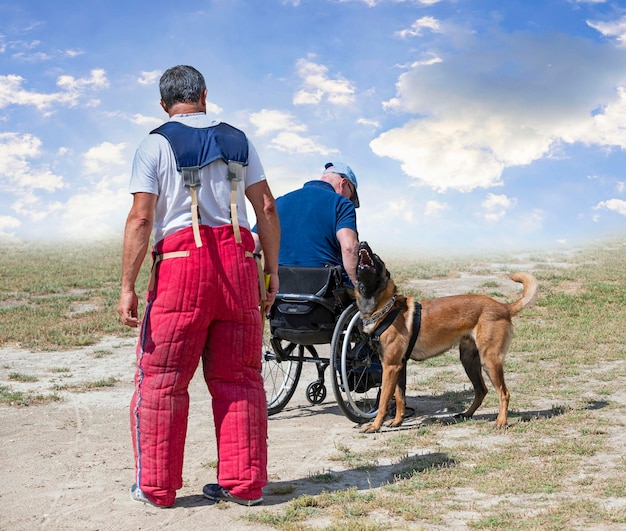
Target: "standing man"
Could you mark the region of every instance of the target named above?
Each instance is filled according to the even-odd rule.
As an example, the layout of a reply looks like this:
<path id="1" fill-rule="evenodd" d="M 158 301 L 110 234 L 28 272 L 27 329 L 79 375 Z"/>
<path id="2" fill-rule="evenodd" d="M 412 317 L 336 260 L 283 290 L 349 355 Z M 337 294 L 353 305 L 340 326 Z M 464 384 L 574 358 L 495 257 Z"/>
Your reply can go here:
<path id="1" fill-rule="evenodd" d="M 279 264 L 289 266 L 313 266 L 318 267 L 342 265 L 351 282 L 355 285 L 359 245 L 355 209 L 360 206 L 357 191 L 358 184 L 355 174 L 349 166 L 340 162 L 326 164 L 320 179 L 307 182 L 302 188 L 277 198 L 276 203 L 281 224 L 281 232 Z"/>
<path id="2" fill-rule="evenodd" d="M 167 70 L 160 79 L 161 106 L 171 119 L 151 134 L 139 145 L 135 155 L 129 189 L 134 198 L 124 232 L 122 283 L 118 311 L 124 325 L 139 326 L 135 283 L 153 231 L 154 243 L 152 272 L 137 350 L 135 389 L 130 408 L 131 427 L 136 467 L 136 482 L 131 488 L 131 499 L 160 507 L 173 506 L 177 490 L 182 487 L 183 458 L 189 407 L 188 385 L 202 357 L 205 380 L 211 395 L 217 442 L 218 483 L 204 486 L 204 496 L 215 501 L 224 500 L 252 506 L 262 502 L 262 488 L 267 482 L 267 412 L 261 369 L 262 334 L 257 263 L 252 254 L 254 244 L 246 214 L 244 192 L 256 213 L 259 236 L 265 256 L 265 273 L 270 276 L 266 304 L 271 306 L 278 288 L 277 263 L 280 229 L 274 200 L 256 150 L 243 133 L 225 123 L 213 124 L 206 115 L 206 83 L 201 73 L 191 66 L 176 66 Z"/>

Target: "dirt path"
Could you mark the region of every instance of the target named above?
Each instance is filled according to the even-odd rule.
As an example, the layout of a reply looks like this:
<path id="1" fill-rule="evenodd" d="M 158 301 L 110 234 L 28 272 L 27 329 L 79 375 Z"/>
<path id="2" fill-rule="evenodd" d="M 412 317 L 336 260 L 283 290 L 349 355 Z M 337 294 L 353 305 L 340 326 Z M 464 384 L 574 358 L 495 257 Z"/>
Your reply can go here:
<path id="1" fill-rule="evenodd" d="M 0 406 L 0 468 L 2 475 L 0 485 L 0 530 L 48 529 L 52 530 L 163 529 L 260 529 L 259 523 L 251 524 L 239 518 L 250 511 L 276 510 L 293 498 L 306 494 L 317 494 L 330 486 L 315 482 L 311 477 L 330 470 L 339 472 L 342 466 L 331 458 L 339 443 L 357 450 L 371 447 L 389 434 L 364 437 L 341 412 L 334 401 L 330 381 L 326 402 L 318 406 L 310 406 L 305 398 L 306 385 L 316 378 L 304 372 L 295 396 L 284 411 L 269 418 L 269 484 L 265 491 L 265 503 L 261 509 L 221 504 L 218 508 L 199 495 L 204 484 L 215 480 L 215 444 L 209 396 L 199 371 L 190 388 L 191 402 L 184 472 L 184 487 L 179 491 L 175 508 L 160 510 L 129 501 L 128 489 L 133 480 L 132 451 L 128 418 L 128 405 L 132 390 L 134 341 L 107 338 L 98 345 L 74 351 L 37 353 L 8 348 L 0 349 L 0 383 L 9 382 L 14 391 L 60 395 L 61 401 L 25 407 Z M 351 486 L 364 490 L 391 480 L 391 467 L 381 466 L 373 473 L 346 472 L 332 486 L 332 490 Z M 86 390 L 85 383 L 117 379 L 115 386 Z M 8 378 L 13 372 L 37 377 L 38 381 L 19 383 Z M 52 386 L 64 387 L 68 390 L 53 391 Z M 287 491 L 287 495 L 274 494 Z"/>

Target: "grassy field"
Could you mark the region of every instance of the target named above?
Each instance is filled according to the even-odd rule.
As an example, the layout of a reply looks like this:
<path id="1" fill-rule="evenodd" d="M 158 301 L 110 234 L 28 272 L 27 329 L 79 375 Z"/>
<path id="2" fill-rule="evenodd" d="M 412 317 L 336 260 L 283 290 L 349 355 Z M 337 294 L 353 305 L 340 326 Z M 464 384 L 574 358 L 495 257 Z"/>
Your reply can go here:
<path id="1" fill-rule="evenodd" d="M 116 311 L 119 294 L 121 261 L 121 243 L 108 243 L 91 246 L 48 246 L 22 245 L 0 246 L 0 345 L 13 345 L 32 350 L 66 349 L 93 344 L 104 335 L 129 335 L 129 329 L 120 323 Z M 150 260 L 146 260 L 137 284 L 140 301 L 143 297 L 149 272 Z"/>
<path id="2" fill-rule="evenodd" d="M 540 282 L 540 296 L 536 304 L 515 319 L 516 333 L 505 368 L 512 401 L 508 430 L 495 431 L 491 416 L 455 424 L 434 419 L 411 430 L 400 430 L 370 451 L 357 452 L 340 444 L 333 450 L 337 466 L 353 470 L 375 470 L 382 461 L 394 463 L 394 479 L 380 490 L 334 489 L 335 472 L 322 472 L 311 480 L 328 484 L 328 491 L 316 496 L 300 496 L 277 510 L 264 509 L 249 513 L 248 520 L 284 530 L 318 529 L 337 530 L 439 529 L 450 528 L 542 530 L 626 528 L 626 428 L 622 414 L 626 409 L 626 243 L 611 241 L 594 246 L 555 253 L 542 252 L 503 256 L 425 258 L 409 262 L 397 259 L 387 265 L 402 289 L 423 296 L 411 283 L 411 279 L 452 279 L 465 272 L 487 274 L 528 263 Z M 57 350 L 95 343 L 101 336 L 129 334 L 115 314 L 119 287 L 120 245 L 106 245 L 88 248 L 60 248 L 8 247 L 0 251 L 0 345 L 18 345 L 31 350 Z M 419 376 L 410 377 L 408 396 L 427 397 L 450 390 L 445 399 L 451 408 L 461 409 L 468 401 L 468 382 L 453 351 L 421 365 Z M 476 291 L 500 298 L 495 283 L 486 282 Z M 490 391 L 482 408 L 495 408 L 498 399 L 488 383 Z M 146 267 L 139 285 L 145 287 L 148 271 Z M 14 374 L 16 380 L 28 378 L 28 374 Z"/>

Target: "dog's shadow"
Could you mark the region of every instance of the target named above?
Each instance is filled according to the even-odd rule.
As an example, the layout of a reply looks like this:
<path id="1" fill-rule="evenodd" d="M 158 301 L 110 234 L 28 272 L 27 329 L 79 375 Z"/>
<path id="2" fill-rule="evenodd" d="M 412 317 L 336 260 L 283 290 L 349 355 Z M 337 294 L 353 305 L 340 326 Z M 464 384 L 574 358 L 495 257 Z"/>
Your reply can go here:
<path id="1" fill-rule="evenodd" d="M 440 424 L 450 425 L 474 420 L 491 421 L 495 422 L 498 413 L 476 413 L 469 419 L 460 415 L 472 401 L 474 395 L 471 389 L 461 391 L 447 391 L 438 395 L 419 396 L 407 396 L 407 409 L 402 426 L 397 428 L 382 428 L 389 431 L 407 429 L 414 429 L 423 425 Z M 345 416 L 335 401 L 328 401 L 315 405 L 310 404 L 288 405 L 279 413 L 270 417 L 270 420 L 283 421 L 298 419 L 325 414 Z M 513 409 L 509 411 L 509 421 L 526 422 L 537 420 L 554 418 L 572 410 L 572 406 L 555 405 L 548 409 L 541 409 L 521 411 Z M 579 409 L 597 410 L 605 407 L 609 404 L 604 401 L 591 401 Z M 386 418 L 392 418 L 395 414 L 395 401 L 393 398 L 389 406 L 389 411 Z"/>
<path id="2" fill-rule="evenodd" d="M 461 413 L 464 409 L 463 404 L 469 404 L 473 396 L 473 391 L 461 391 L 459 392 L 447 392 L 440 396 L 416 397 L 407 401 L 407 412 L 404 417 L 403 424 L 396 428 L 382 428 L 388 431 L 397 431 L 413 429 L 434 424 L 447 425 L 476 421 L 486 421 L 495 422 L 498 413 L 482 413 L 475 414 L 470 418 L 463 417 Z M 555 405 L 548 409 L 524 410 L 526 411 L 510 410 L 508 416 L 510 427 L 514 424 L 554 418 L 576 409 L 581 410 L 597 410 L 609 406 L 607 401 L 590 401 L 580 407 L 576 408 L 566 405 Z M 387 418 L 392 418 L 395 410 L 391 407 Z M 445 407 L 439 407 L 443 404 L 454 404 L 453 408 Z"/>

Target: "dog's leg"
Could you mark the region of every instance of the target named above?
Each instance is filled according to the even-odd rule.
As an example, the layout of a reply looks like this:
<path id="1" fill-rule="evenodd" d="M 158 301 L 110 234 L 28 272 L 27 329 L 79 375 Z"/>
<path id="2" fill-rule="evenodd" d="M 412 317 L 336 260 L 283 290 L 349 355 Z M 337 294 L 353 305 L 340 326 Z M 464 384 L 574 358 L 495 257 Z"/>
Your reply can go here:
<path id="1" fill-rule="evenodd" d="M 485 369 L 498 395 L 499 401 L 499 412 L 496 421 L 496 428 L 506 428 L 507 424 L 509 402 L 510 400 L 510 394 L 505 384 L 503 364 L 499 361 L 505 357 L 499 352 L 495 352 L 491 357 L 486 352 L 485 361 Z"/>
<path id="2" fill-rule="evenodd" d="M 472 383 L 474 390 L 474 399 L 470 407 L 464 412 L 459 415 L 463 417 L 470 418 L 481 405 L 488 391 L 482 373 L 482 366 L 479 352 L 473 338 L 467 336 L 462 338 L 459 345 L 460 355 L 460 359 L 467 375 Z"/>
<path id="3" fill-rule="evenodd" d="M 386 425 L 392 427 L 397 427 L 401 425 L 406 411 L 406 390 L 407 368 L 407 363 L 405 359 L 402 364 L 402 368 L 399 374 L 395 390 L 395 398 L 396 410 L 394 419 L 390 420 Z"/>
<path id="4" fill-rule="evenodd" d="M 402 369 L 402 361 L 400 364 L 390 365 L 383 360 L 383 374 L 378 412 L 373 422 L 365 425 L 361 430 L 364 433 L 371 433 L 379 431 L 386 416 L 391 398 L 395 391 L 399 375 Z M 404 409 L 404 405 L 395 404 L 397 408 Z"/>
<path id="5" fill-rule="evenodd" d="M 506 428 L 507 422 L 510 394 L 506 386 L 504 376 L 504 360 L 513 335 L 513 328 L 511 322 L 496 321 L 478 328 L 479 332 L 476 339 L 477 346 L 479 350 L 483 367 L 496 391 L 499 401 L 499 410 L 496 422 L 496 428 Z"/>

